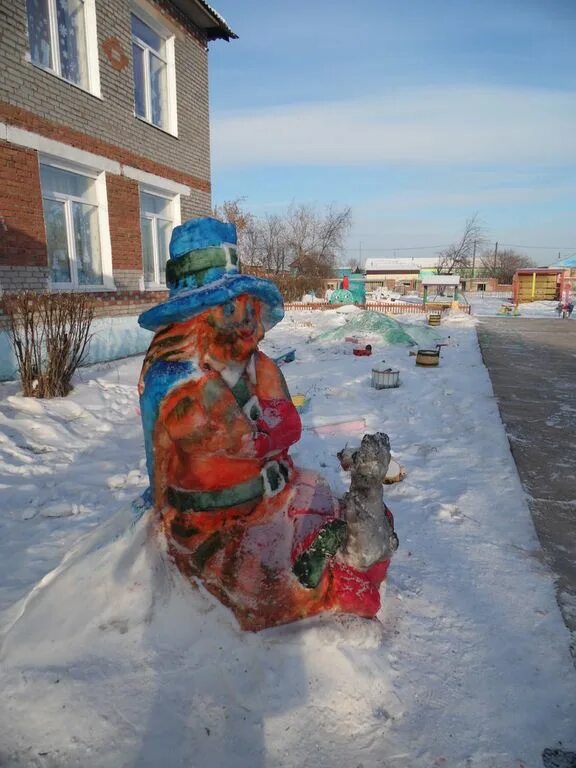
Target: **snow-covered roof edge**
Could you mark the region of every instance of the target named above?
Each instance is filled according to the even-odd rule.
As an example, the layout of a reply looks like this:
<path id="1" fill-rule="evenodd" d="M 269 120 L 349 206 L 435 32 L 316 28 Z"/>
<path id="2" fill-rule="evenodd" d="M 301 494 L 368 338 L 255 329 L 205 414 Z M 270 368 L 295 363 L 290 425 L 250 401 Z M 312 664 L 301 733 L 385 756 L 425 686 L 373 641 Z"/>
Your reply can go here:
<path id="1" fill-rule="evenodd" d="M 221 15 L 205 0 L 173 0 L 174 4 L 200 28 L 205 32 L 208 41 L 219 39 L 229 40 L 238 38 Z"/>
<path id="2" fill-rule="evenodd" d="M 552 268 L 560 267 L 572 268 L 572 269 L 576 268 L 576 254 L 573 255 L 568 257 L 549 265 L 551 269 Z"/>
<path id="3" fill-rule="evenodd" d="M 447 274 L 445 275 L 432 275 L 426 276 L 422 278 L 421 282 L 423 286 L 430 285 L 434 285 L 445 286 L 454 285 L 456 286 L 460 284 L 461 280 L 460 275 Z"/>
<path id="4" fill-rule="evenodd" d="M 393 258 L 367 258 L 365 264 L 365 270 L 380 271 L 384 272 L 392 270 L 404 269 L 413 270 L 424 268 L 429 268 L 438 267 L 439 257 L 406 257 L 401 259 Z"/>

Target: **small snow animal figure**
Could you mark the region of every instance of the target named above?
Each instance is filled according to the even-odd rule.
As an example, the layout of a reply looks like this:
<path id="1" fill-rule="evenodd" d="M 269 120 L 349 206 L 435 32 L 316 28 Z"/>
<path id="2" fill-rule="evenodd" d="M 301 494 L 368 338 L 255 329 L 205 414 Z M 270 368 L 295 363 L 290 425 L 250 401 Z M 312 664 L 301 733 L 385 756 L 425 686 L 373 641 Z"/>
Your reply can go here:
<path id="1" fill-rule="evenodd" d="M 337 454 L 343 468 L 351 472 L 351 485 L 342 502 L 344 515 L 348 525 L 348 534 L 344 554 L 347 562 L 357 568 L 366 569 L 378 562 L 389 560 L 398 546 L 398 538 L 395 533 L 392 514 L 383 501 L 383 491 L 382 487 L 391 458 L 389 437 L 383 433 L 365 434 L 360 446 L 357 450 L 344 449 Z"/>

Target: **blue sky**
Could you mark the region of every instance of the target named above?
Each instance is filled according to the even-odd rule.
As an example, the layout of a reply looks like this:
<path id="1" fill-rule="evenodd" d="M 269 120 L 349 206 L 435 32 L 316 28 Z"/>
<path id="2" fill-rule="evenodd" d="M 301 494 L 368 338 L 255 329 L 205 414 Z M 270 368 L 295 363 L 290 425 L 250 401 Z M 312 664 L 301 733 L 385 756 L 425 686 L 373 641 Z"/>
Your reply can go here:
<path id="1" fill-rule="evenodd" d="M 217 41 L 210 45 L 210 69 L 213 197 L 215 204 L 243 196 L 246 208 L 259 215 L 281 212 L 292 202 L 351 205 L 354 222 L 347 244 L 350 257 L 429 256 L 458 237 L 466 219 L 476 213 L 485 224 L 488 238 L 503 247 L 514 244 L 542 265 L 576 252 L 576 0 L 384 0 L 330 1 L 216 0 L 214 4 L 240 38 L 229 43 Z"/>

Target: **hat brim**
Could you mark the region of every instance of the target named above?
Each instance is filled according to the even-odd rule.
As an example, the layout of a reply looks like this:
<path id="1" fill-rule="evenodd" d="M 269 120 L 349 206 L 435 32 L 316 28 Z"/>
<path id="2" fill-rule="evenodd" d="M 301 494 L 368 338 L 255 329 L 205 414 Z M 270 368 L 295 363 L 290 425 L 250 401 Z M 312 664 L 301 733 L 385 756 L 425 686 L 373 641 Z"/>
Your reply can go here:
<path id="1" fill-rule="evenodd" d="M 268 280 L 245 274 L 230 274 L 199 288 L 192 288 L 181 291 L 176 295 L 142 313 L 137 320 L 142 328 L 153 331 L 168 325 L 190 319 L 208 309 L 225 303 L 241 295 L 245 294 L 255 297 L 264 303 L 267 309 L 262 318 L 265 329 L 268 330 L 282 320 L 284 316 L 283 299 L 276 285 Z"/>

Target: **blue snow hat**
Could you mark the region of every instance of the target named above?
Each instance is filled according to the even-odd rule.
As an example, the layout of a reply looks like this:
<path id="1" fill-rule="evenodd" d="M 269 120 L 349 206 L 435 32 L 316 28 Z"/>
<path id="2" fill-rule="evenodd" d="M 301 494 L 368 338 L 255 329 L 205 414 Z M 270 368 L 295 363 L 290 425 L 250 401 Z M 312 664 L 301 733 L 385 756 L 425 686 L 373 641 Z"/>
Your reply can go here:
<path id="1" fill-rule="evenodd" d="M 282 296 L 275 284 L 268 280 L 240 273 L 240 265 L 236 248 L 236 225 L 222 222 L 213 218 L 196 218 L 174 228 L 170 244 L 170 258 L 166 265 L 166 282 L 171 294 L 166 301 L 151 308 L 141 314 L 138 320 L 140 327 L 153 331 L 170 324 L 187 320 L 212 307 L 224 304 L 243 294 L 247 294 L 263 301 L 264 309 L 261 319 L 267 331 L 284 317 Z"/>

